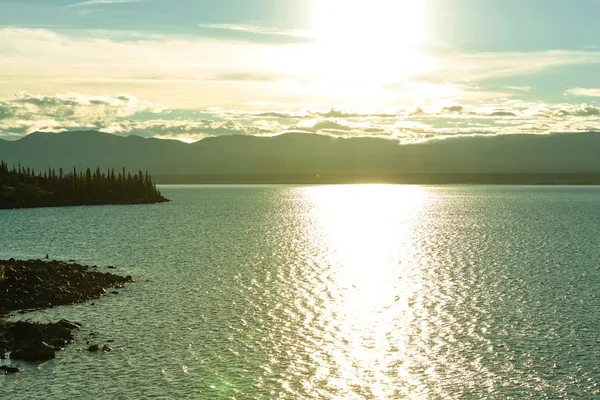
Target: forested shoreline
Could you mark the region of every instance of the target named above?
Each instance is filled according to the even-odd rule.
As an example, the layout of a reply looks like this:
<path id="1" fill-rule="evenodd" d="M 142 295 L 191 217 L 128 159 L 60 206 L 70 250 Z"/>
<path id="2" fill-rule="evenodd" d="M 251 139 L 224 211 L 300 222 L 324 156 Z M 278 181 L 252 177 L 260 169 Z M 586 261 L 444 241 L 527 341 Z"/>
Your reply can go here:
<path id="1" fill-rule="evenodd" d="M 61 168 L 57 171 L 51 168 L 40 172 L 29 168 L 24 168 L 19 165 L 10 167 L 6 162 L 0 160 L 0 209 L 70 206 L 88 205 L 127 204 L 145 204 L 169 202 L 156 188 L 155 184 L 149 174 L 140 171 L 136 174 L 129 173 L 124 168 L 117 173 L 113 168 L 104 172 L 97 168 L 94 172 L 88 167 L 84 172 L 75 168 L 71 171 L 66 172 Z"/>

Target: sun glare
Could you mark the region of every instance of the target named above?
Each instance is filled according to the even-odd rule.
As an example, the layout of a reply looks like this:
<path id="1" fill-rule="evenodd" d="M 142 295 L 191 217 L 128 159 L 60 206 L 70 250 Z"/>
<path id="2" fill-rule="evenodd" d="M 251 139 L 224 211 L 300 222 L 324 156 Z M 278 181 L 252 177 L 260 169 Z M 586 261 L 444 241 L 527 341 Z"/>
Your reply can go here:
<path id="1" fill-rule="evenodd" d="M 332 74 L 338 77 L 359 81 L 371 81 L 388 80 L 395 77 L 402 77 L 421 72 L 425 67 L 423 57 L 419 54 L 418 47 L 422 45 L 427 35 L 427 0 L 313 0 L 313 30 L 321 48 L 323 57 L 327 59 Z"/>
<path id="2" fill-rule="evenodd" d="M 394 364 L 397 376 L 408 384 L 413 384 L 409 369 L 410 361 L 404 354 L 409 343 L 409 327 L 412 317 L 411 296 L 419 289 L 414 256 L 414 225 L 423 211 L 428 200 L 427 190 L 418 186 L 351 185 L 310 188 L 303 190 L 312 210 L 308 225 L 315 227 L 312 236 L 316 252 L 325 254 L 320 275 L 332 277 L 324 287 L 317 284 L 312 289 L 323 301 L 323 320 L 328 325 L 322 329 L 334 333 L 340 344 L 321 343 L 318 347 L 329 353 L 322 360 L 333 360 L 336 377 L 329 376 L 329 369 L 321 376 L 317 375 L 314 379 L 329 379 L 331 385 L 339 390 L 340 398 L 353 398 L 354 390 L 369 392 L 368 398 L 392 398 L 399 393 L 394 381 L 386 373 L 386 368 Z"/>

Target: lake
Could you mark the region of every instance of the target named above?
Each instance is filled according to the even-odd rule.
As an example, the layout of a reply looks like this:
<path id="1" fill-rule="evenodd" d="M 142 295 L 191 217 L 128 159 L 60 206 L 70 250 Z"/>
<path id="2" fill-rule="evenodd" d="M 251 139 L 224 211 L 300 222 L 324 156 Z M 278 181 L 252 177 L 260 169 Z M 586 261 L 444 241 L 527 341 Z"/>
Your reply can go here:
<path id="1" fill-rule="evenodd" d="M 138 282 L 94 302 L 30 313 L 23 317 L 43 321 L 65 318 L 84 323 L 75 343 L 45 364 L 12 362 L 25 370 L 18 375 L 0 376 L 0 397 L 15 399 L 62 399 L 85 398 L 136 399 L 364 399 L 594 398 L 600 396 L 600 187 L 354 185 L 348 186 L 159 186 L 173 204 L 0 210 L 0 258 L 50 258 L 119 268 L 115 272 L 133 276 Z M 88 353 L 86 339 L 91 331 L 100 334 L 95 343 L 110 343 L 113 353 Z"/>

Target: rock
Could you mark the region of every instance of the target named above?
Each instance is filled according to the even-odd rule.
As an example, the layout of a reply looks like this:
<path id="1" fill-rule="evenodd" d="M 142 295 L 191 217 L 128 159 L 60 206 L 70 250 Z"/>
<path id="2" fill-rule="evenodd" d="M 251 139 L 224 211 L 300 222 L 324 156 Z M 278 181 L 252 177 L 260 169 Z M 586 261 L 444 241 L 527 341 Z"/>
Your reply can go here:
<path id="1" fill-rule="evenodd" d="M 115 269 L 118 267 L 114 266 L 107 266 L 108 269 Z"/>
<path id="2" fill-rule="evenodd" d="M 122 285 L 131 280 L 130 277 L 120 276 L 107 272 L 101 272 L 95 268 L 74 264 L 51 261 L 30 260 L 28 261 L 0 260 L 0 265 L 4 266 L 4 278 L 2 284 L 3 288 L 0 301 L 0 313 L 23 310 L 44 308 L 52 306 L 79 303 L 95 299 L 106 293 L 104 289 Z"/>
<path id="3" fill-rule="evenodd" d="M 102 348 L 102 351 L 105 352 L 111 352 L 113 349 L 110 347 L 106 345 L 105 344 Z"/>
<path id="4" fill-rule="evenodd" d="M 2 360 L 6 359 L 6 349 L 2 348 L 0 348 L 0 359 L 2 359 Z"/>
<path id="5" fill-rule="evenodd" d="M 42 332 L 40 328 L 37 324 L 28 323 L 28 322 L 19 321 L 10 326 L 9 329 L 15 338 L 19 338 L 19 340 L 26 340 L 39 339 L 43 337 Z"/>
<path id="6" fill-rule="evenodd" d="M 77 322 L 74 322 L 63 319 L 62 319 L 55 324 L 63 326 L 66 328 L 72 330 L 76 329 L 80 329 L 82 326 L 82 324 Z"/>
<path id="7" fill-rule="evenodd" d="M 117 291 L 113 291 L 110 293 L 115 294 L 119 294 L 119 292 Z"/>
<path id="8" fill-rule="evenodd" d="M 28 344 L 21 348 L 11 353 L 10 356 L 11 359 L 21 359 L 27 361 L 44 361 L 49 360 L 55 358 L 55 350 L 45 342 L 34 342 Z"/>
<path id="9" fill-rule="evenodd" d="M 0 366 L 0 370 L 2 370 L 6 373 L 4 374 L 15 373 L 21 372 L 20 371 L 20 369 L 15 367 L 10 367 L 5 365 L 1 365 L 3 366 Z"/>
<path id="10" fill-rule="evenodd" d="M 51 324 L 47 325 L 44 331 L 45 337 L 49 339 L 58 339 L 66 341 L 72 341 L 74 338 L 72 333 L 70 329 L 60 324 L 56 323 L 57 324 Z"/>
<path id="11" fill-rule="evenodd" d="M 92 352 L 96 352 L 99 351 L 99 345 L 95 344 L 96 345 L 92 345 L 88 347 L 88 351 Z"/>
<path id="12" fill-rule="evenodd" d="M 65 346 L 72 342 L 73 341 L 68 341 L 61 339 L 48 339 L 47 338 L 46 343 L 53 347 L 55 351 L 59 351 L 64 350 Z"/>

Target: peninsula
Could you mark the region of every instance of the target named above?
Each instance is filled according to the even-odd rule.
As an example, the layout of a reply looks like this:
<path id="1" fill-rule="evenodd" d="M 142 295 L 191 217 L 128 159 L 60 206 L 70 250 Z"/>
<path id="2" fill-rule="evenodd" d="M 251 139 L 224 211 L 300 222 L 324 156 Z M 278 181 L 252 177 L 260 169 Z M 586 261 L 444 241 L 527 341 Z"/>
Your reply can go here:
<path id="1" fill-rule="evenodd" d="M 0 161 L 0 209 L 95 205 L 122 204 L 147 204 L 169 202 L 157 189 L 149 174 L 141 171 L 133 175 L 124 169 L 116 174 L 114 169 L 110 169 L 105 173 L 98 168 L 93 172 L 88 168 L 84 171 L 79 171 L 75 168 L 71 171 L 66 173 L 60 168 L 58 172 L 51 168 L 42 172 L 33 169 L 14 166 L 10 168 L 6 162 Z"/>

